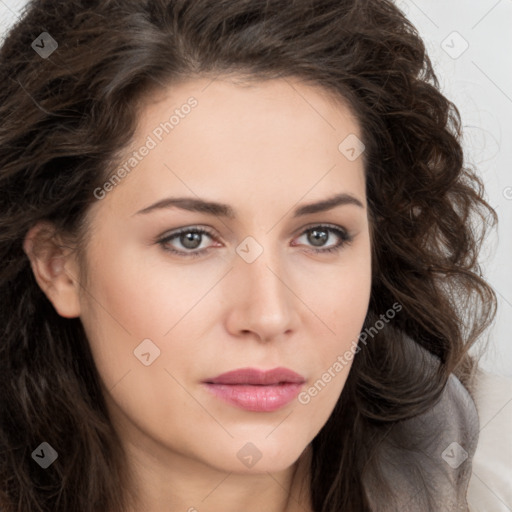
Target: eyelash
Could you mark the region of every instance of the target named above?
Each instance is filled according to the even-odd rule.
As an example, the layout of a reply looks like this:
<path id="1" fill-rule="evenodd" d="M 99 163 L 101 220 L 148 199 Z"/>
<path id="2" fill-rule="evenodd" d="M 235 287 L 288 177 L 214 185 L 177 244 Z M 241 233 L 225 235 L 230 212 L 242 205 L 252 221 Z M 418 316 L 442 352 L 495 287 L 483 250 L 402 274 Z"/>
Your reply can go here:
<path id="1" fill-rule="evenodd" d="M 207 235 L 214 239 L 216 238 L 213 233 L 206 229 L 193 226 L 180 229 L 156 241 L 166 251 L 185 258 L 190 257 L 197 257 L 202 255 L 211 249 L 210 247 L 195 251 L 178 251 L 166 245 L 172 240 L 177 238 L 184 233 L 194 233 L 203 235 Z M 323 254 L 339 252 L 344 246 L 350 244 L 354 238 L 343 229 L 333 226 L 321 224 L 310 227 L 303 231 L 300 236 L 318 229 L 334 233 L 340 238 L 340 242 L 332 246 L 322 249 L 317 249 L 313 248 L 308 250 L 316 254 Z"/>

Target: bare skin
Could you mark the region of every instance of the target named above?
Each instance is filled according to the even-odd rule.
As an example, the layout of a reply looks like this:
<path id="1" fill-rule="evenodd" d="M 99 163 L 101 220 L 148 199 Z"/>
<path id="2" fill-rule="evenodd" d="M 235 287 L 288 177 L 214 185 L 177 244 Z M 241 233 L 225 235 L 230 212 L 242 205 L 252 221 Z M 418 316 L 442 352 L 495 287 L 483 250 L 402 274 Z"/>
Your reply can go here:
<path id="1" fill-rule="evenodd" d="M 319 89 L 288 79 L 242 85 L 226 77 L 213 81 L 202 79 L 183 83 L 150 95 L 142 108 L 135 140 L 123 161 L 153 138 L 155 144 L 126 176 L 93 204 L 88 213 L 92 227 L 85 257 L 86 269 L 81 268 L 75 254 L 56 247 L 35 257 L 32 250 L 41 226 L 34 226 L 24 242 L 37 281 L 62 317 L 80 317 L 87 334 L 112 418 L 126 451 L 137 495 L 132 511 L 310 512 L 311 507 L 308 489 L 310 443 L 328 419 L 344 387 L 352 361 L 333 371 L 338 356 L 353 348 L 367 313 L 371 281 L 371 252 L 362 156 L 351 160 L 337 147 L 350 134 L 361 138 L 359 126 L 347 108 Z M 228 371 L 246 366 L 265 370 L 284 366 L 305 377 L 301 395 L 275 411 L 253 412 L 227 402 L 209 392 L 202 381 Z M 234 218 L 172 207 L 137 213 L 168 197 L 184 197 L 224 203 L 233 209 Z M 167 134 L 154 130 L 193 95 L 197 101 Z M 346 193 L 345 201 L 331 208 L 294 217 L 296 208 L 328 199 Z M 210 234 L 195 235 L 198 248 L 186 246 L 187 237 L 168 238 L 180 228 L 205 228 Z M 146 366 L 135 353 L 143 340 L 151 339 L 145 350 Z M 260 460 L 250 466 L 239 453 L 243 447 Z M 315 392 L 308 392 L 320 378 L 325 384 Z M 348 241 L 325 225 L 348 234 Z M 204 250 L 197 257 L 185 255 Z M 324 251 L 340 244 L 340 250 Z"/>

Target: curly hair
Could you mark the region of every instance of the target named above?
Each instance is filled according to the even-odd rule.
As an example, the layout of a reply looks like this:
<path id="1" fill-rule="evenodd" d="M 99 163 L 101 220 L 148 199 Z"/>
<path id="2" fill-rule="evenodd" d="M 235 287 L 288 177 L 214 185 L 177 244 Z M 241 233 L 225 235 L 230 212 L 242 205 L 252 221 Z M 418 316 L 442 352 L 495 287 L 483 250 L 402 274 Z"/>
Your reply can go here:
<path id="1" fill-rule="evenodd" d="M 430 409 L 437 402 L 452 372 L 469 388 L 478 361 L 467 352 L 491 324 L 496 310 L 496 295 L 483 278 L 476 258 L 487 231 L 498 219 L 485 199 L 482 181 L 464 159 L 461 143 L 461 118 L 456 106 L 443 96 L 423 43 L 414 27 L 390 0 L 130 0 L 32 0 L 4 41 L 0 54 L 0 227 L 0 411 L 0 502 L 3 512 L 41 511 L 120 512 L 126 509 L 129 491 L 124 484 L 125 455 L 109 418 L 98 375 L 80 319 L 60 317 L 36 282 L 22 244 L 29 229 L 43 219 L 73 240 L 80 254 L 88 227 L 84 216 L 95 199 L 93 191 L 104 183 L 135 133 L 141 102 L 153 88 L 195 78 L 231 74 L 259 81 L 290 76 L 320 86 L 348 104 L 360 123 L 365 146 L 364 163 L 372 242 L 372 290 L 365 326 L 373 325 L 392 302 L 402 304 L 402 313 L 357 354 L 341 396 L 328 421 L 312 442 L 311 493 L 315 512 L 371 511 L 363 480 L 375 450 L 389 427 Z M 401 346 L 406 336 L 440 360 L 435 374 L 413 370 Z M 67 454 L 46 471 L 37 472 L 29 453 L 43 438 Z M 43 59 L 30 45 L 45 31 L 58 42 L 58 49 Z"/>

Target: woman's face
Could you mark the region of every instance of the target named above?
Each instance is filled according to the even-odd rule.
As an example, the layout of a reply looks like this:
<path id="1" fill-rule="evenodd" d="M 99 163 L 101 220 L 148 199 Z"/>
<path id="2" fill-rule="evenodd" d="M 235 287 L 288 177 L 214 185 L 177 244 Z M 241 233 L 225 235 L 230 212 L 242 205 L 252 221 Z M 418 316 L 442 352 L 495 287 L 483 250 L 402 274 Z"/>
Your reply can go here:
<path id="1" fill-rule="evenodd" d="M 243 86 L 221 79 L 189 81 L 151 98 L 144 104 L 135 141 L 121 164 L 128 163 L 115 180 L 94 192 L 98 199 L 89 212 L 92 227 L 86 257 L 89 280 L 79 296 L 80 313 L 116 427 L 129 446 L 142 448 L 156 458 L 192 463 L 237 473 L 277 471 L 292 466 L 328 419 L 345 384 L 356 342 L 368 308 L 371 279 L 370 242 L 362 156 L 357 138 L 361 138 L 357 122 L 342 105 L 333 102 L 323 91 L 288 79 Z M 249 372 L 211 383 L 220 374 L 250 368 L 260 371 L 287 368 L 300 376 L 277 372 L 266 377 Z M 337 197 L 329 206 L 321 203 Z"/>

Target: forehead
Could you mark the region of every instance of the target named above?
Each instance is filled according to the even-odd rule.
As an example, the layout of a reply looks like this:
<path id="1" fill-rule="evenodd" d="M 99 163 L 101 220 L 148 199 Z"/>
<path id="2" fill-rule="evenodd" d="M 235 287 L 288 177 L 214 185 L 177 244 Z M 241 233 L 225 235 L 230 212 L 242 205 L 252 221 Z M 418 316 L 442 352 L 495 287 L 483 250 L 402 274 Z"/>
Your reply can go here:
<path id="1" fill-rule="evenodd" d="M 271 196 L 283 192 L 296 201 L 311 189 L 311 199 L 332 195 L 332 188 L 356 191 L 364 198 L 364 171 L 362 158 L 347 158 L 345 141 L 362 140 L 357 119 L 343 101 L 322 88 L 303 84 L 290 78 L 248 83 L 225 78 L 215 80 L 201 79 L 183 82 L 147 95 L 141 105 L 135 136 L 120 165 L 125 164 L 131 159 L 127 175 L 109 196 L 109 200 L 122 199 L 123 203 L 143 207 L 144 203 L 168 191 L 198 195 L 207 198 L 225 199 L 225 191 L 236 192 L 241 199 L 272 200 Z"/>
<path id="2" fill-rule="evenodd" d="M 257 127 L 257 120 L 266 122 L 266 129 L 271 130 L 269 124 L 290 123 L 290 115 L 297 129 L 304 128 L 302 123 L 307 122 L 312 130 L 322 127 L 336 131 L 343 126 L 351 128 L 352 132 L 361 138 L 359 123 L 348 101 L 332 91 L 315 84 L 309 84 L 292 77 L 262 81 L 246 80 L 232 76 L 213 78 L 199 78 L 195 80 L 182 81 L 165 88 L 154 88 L 141 99 L 138 137 L 155 128 L 154 121 L 170 120 L 174 112 L 178 117 L 171 122 L 175 128 L 190 113 L 196 114 L 192 118 L 199 118 L 204 122 L 208 116 L 215 116 L 217 122 L 216 131 L 235 118 L 240 120 L 239 130 Z M 193 98 L 198 108 L 187 109 L 187 104 Z M 252 127 L 242 124 L 246 119 L 252 119 Z"/>

